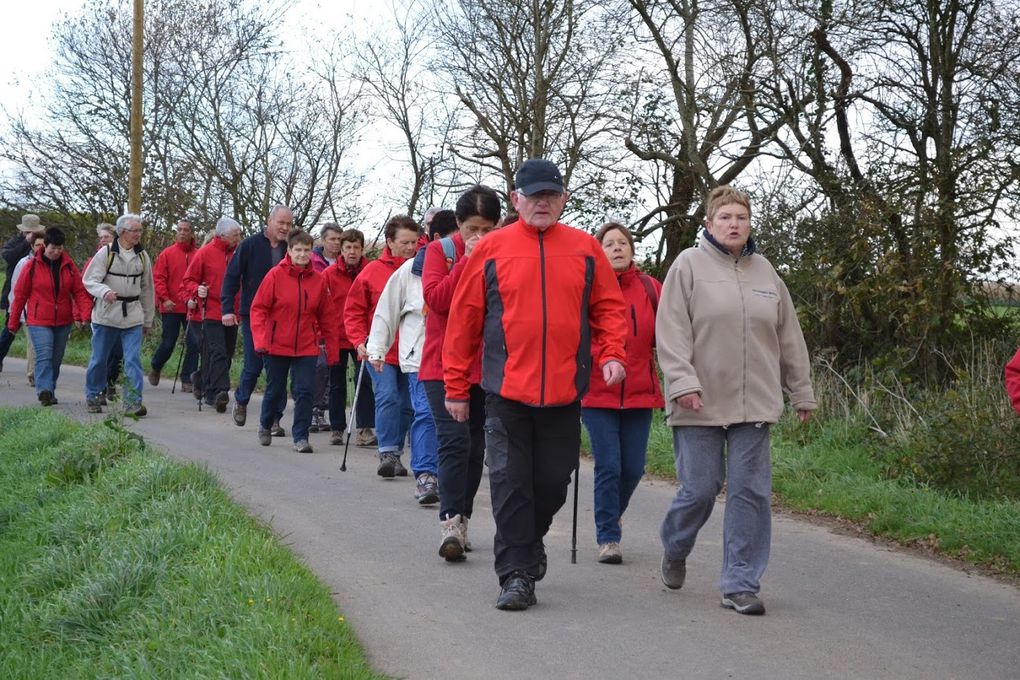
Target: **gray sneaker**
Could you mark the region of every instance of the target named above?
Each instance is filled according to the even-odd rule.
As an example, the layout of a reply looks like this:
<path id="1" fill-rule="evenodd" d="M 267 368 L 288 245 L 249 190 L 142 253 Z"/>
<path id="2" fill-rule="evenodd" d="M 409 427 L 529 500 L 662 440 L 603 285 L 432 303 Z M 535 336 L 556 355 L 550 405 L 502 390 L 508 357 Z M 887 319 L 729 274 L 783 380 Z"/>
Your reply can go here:
<path id="1" fill-rule="evenodd" d="M 301 440 L 296 442 L 294 446 L 295 451 L 299 453 L 313 453 L 313 449 L 307 440 Z"/>
<path id="2" fill-rule="evenodd" d="M 425 472 L 417 476 L 416 483 L 415 499 L 422 505 L 430 505 L 439 502 L 438 483 L 437 478 L 432 473 Z"/>
<path id="3" fill-rule="evenodd" d="M 598 562 L 605 564 L 622 564 L 622 553 L 618 542 L 608 542 L 598 546 Z"/>
<path id="4" fill-rule="evenodd" d="M 232 411 L 233 422 L 238 426 L 242 427 L 246 424 L 247 404 L 242 404 L 235 401 Z"/>
<path id="5" fill-rule="evenodd" d="M 401 461 L 399 455 L 397 455 L 394 466 L 394 471 L 396 476 L 403 477 L 408 477 L 408 470 L 404 466 Z"/>
<path id="6" fill-rule="evenodd" d="M 459 514 L 445 520 L 441 520 L 441 544 L 439 548 L 439 555 L 449 562 L 456 562 L 465 560 L 464 531 L 464 525 Z"/>
<path id="7" fill-rule="evenodd" d="M 661 580 L 666 587 L 672 589 L 680 589 L 684 585 L 686 574 L 686 564 L 685 560 L 671 560 L 664 554 L 661 561 L 660 570 Z"/>
<path id="8" fill-rule="evenodd" d="M 272 439 L 271 433 L 269 429 L 260 427 L 258 431 L 258 439 L 259 443 L 263 446 L 270 446 Z"/>
<path id="9" fill-rule="evenodd" d="M 390 452 L 380 453 L 380 461 L 377 470 L 377 475 L 384 478 L 393 478 L 395 475 L 395 466 L 399 461 L 396 454 Z"/>
<path id="10" fill-rule="evenodd" d="M 356 441 L 356 446 L 373 446 L 377 445 L 377 438 L 372 429 L 373 428 L 359 428 L 357 432 Z"/>
<path id="11" fill-rule="evenodd" d="M 280 421 L 276 420 L 270 429 L 271 436 L 276 437 L 282 437 L 286 436 L 286 432 L 284 428 L 280 425 Z"/>
<path id="12" fill-rule="evenodd" d="M 765 615 L 765 606 L 755 593 L 749 592 L 737 592 L 739 593 L 723 594 L 721 601 L 721 607 L 732 609 L 741 614 L 748 615 Z"/>
<path id="13" fill-rule="evenodd" d="M 92 398 L 88 398 L 86 401 L 86 408 L 88 413 L 102 413 L 102 403 L 99 397 Z"/>

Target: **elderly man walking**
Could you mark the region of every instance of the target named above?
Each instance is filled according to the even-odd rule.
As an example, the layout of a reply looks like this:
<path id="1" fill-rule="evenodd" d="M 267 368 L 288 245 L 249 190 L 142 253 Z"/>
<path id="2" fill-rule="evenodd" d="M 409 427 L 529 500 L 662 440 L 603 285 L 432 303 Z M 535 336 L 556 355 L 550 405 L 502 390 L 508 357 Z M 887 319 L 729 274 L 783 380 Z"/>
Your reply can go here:
<path id="1" fill-rule="evenodd" d="M 471 368 L 482 345 L 482 388 L 486 394 L 486 451 L 496 532 L 494 540 L 495 568 L 502 589 L 495 606 L 503 610 L 523 610 L 536 603 L 534 582 L 544 577 L 547 561 L 543 541 L 554 516 L 566 499 L 570 476 L 578 461 L 580 442 L 580 400 L 587 389 L 591 369 L 599 370 L 608 386 L 624 380 L 625 306 L 615 275 L 598 242 L 592 236 L 558 221 L 568 198 L 559 169 L 550 161 L 530 158 L 518 169 L 511 198 L 520 220 L 486 236 L 473 248 L 452 302 L 442 356 L 447 410 L 457 422 L 466 422 L 470 416 Z"/>
<path id="2" fill-rule="evenodd" d="M 27 214 L 22 217 L 21 223 L 17 225 L 18 233 L 9 239 L 4 245 L 2 251 L 2 257 L 7 265 L 6 278 L 0 296 L 0 309 L 8 311 L 14 270 L 20 260 L 32 253 L 32 244 L 37 234 L 42 235 L 45 229 L 38 216 L 33 214 Z M 3 361 L 9 351 L 15 337 L 8 329 L 9 318 L 5 318 L 0 335 L 0 371 L 2 371 Z"/>
<path id="3" fill-rule="evenodd" d="M 232 416 L 236 425 L 245 426 L 247 417 L 247 406 L 259 376 L 264 369 L 264 359 L 255 352 L 250 321 L 250 307 L 258 288 L 268 272 L 284 258 L 287 248 L 287 236 L 294 223 L 293 212 L 284 205 L 276 205 L 270 210 L 266 226 L 263 230 L 244 239 L 237 248 L 224 277 L 220 296 L 222 307 L 222 324 L 226 327 L 240 324 L 243 340 L 244 362 L 239 382 L 234 395 L 235 401 Z M 271 429 L 273 436 L 284 436 L 285 432 L 278 423 L 286 404 L 286 391 L 278 408 L 277 418 Z M 240 303 L 236 307 L 234 299 L 240 292 Z"/>
<path id="4" fill-rule="evenodd" d="M 84 287 L 95 300 L 92 312 L 93 337 L 92 342 L 92 354 L 87 368 L 85 393 L 88 413 L 102 412 L 100 397 L 107 386 L 107 363 L 114 345 L 121 345 L 125 370 L 129 385 L 123 398 L 125 413 L 141 417 L 147 412 L 142 402 L 143 372 L 141 361 L 141 340 L 151 329 L 155 312 L 153 276 L 151 259 L 140 244 L 142 229 L 142 217 L 134 214 L 124 214 L 117 219 L 115 227 L 117 239 L 94 255 L 83 275 Z"/>
<path id="5" fill-rule="evenodd" d="M 180 334 L 186 327 L 186 299 L 181 296 L 181 285 L 185 273 L 197 249 L 194 241 L 192 224 L 187 218 L 177 221 L 174 243 L 159 253 L 152 268 L 157 309 L 161 317 L 162 326 L 161 341 L 151 360 L 151 369 L 148 375 L 149 383 L 154 386 L 159 384 L 162 369 L 171 356 Z M 193 335 L 185 332 L 185 346 L 182 364 L 182 391 L 191 392 L 190 377 L 198 362 L 198 345 Z"/>

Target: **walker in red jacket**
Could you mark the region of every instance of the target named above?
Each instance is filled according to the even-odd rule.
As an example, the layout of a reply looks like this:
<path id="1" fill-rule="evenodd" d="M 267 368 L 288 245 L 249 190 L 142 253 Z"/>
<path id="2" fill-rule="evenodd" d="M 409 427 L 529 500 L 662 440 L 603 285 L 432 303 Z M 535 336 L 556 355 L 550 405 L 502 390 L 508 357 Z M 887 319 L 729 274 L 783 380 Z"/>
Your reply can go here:
<path id="1" fill-rule="evenodd" d="M 295 451 L 312 454 L 312 448 L 307 439 L 312 416 L 312 395 L 316 362 L 323 342 L 330 365 L 337 362 L 339 353 L 336 312 L 324 277 L 313 270 L 310 264 L 313 241 L 311 235 L 297 228 L 288 235 L 288 255 L 267 274 L 260 285 L 251 305 L 251 325 L 255 351 L 264 359 L 267 378 L 267 387 L 263 398 L 258 435 L 259 443 L 267 447 L 271 442 L 271 428 L 286 402 L 288 373 L 291 377 L 291 388 L 294 399 L 294 419 L 292 430 Z"/>
<path id="2" fill-rule="evenodd" d="M 191 222 L 183 219 L 177 223 L 174 243 L 160 252 L 153 264 L 153 284 L 156 308 L 161 317 L 161 340 L 151 360 L 148 378 L 151 385 L 155 386 L 159 384 L 162 369 L 170 358 L 181 333 L 185 331 L 185 340 L 181 362 L 185 374 L 184 391 L 190 391 L 190 376 L 198 364 L 198 344 L 186 332 L 187 297 L 182 296 L 181 284 L 192 259 L 197 250 L 194 242 Z"/>

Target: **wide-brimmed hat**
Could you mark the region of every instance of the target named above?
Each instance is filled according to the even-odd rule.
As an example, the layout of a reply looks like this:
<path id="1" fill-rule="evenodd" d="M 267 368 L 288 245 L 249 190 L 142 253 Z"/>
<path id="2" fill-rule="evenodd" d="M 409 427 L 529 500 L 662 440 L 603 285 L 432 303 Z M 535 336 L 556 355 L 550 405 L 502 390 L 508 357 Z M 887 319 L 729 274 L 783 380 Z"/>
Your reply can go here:
<path id="1" fill-rule="evenodd" d="M 562 194 L 564 190 L 562 175 L 556 165 L 548 160 L 535 158 L 526 160 L 517 171 L 515 178 L 515 183 L 517 191 L 526 196 L 530 196 L 541 191 L 554 191 Z"/>
<path id="2" fill-rule="evenodd" d="M 21 223 L 17 227 L 20 232 L 41 232 L 45 230 L 45 226 L 41 224 L 40 218 L 34 214 L 26 214 L 22 216 Z"/>

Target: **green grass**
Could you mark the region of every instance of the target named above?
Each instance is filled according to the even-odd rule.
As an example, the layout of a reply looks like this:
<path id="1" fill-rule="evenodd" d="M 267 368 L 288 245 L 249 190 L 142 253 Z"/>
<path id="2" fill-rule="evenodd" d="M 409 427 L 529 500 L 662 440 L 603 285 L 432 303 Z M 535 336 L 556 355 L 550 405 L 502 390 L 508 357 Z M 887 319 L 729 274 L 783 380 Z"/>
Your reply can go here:
<path id="1" fill-rule="evenodd" d="M 772 430 L 773 487 L 782 504 L 795 510 L 815 512 L 851 520 L 870 533 L 908 545 L 917 544 L 1003 573 L 1020 574 L 1020 500 L 974 499 L 943 490 L 889 478 L 871 452 L 874 445 L 865 425 L 832 418 L 800 425 L 789 415 Z M 657 417 L 651 430 L 646 471 L 655 476 L 672 479 L 675 475 L 670 429 Z"/>
<path id="2" fill-rule="evenodd" d="M 147 449 L 141 440 L 113 420 L 85 427 L 54 412 L 37 408 L 0 409 L 0 614 L 0 664 L 5 678 L 135 677 L 380 678 L 368 666 L 353 634 L 324 587 L 261 525 L 230 501 L 210 474 L 193 465 L 180 465 Z"/>

